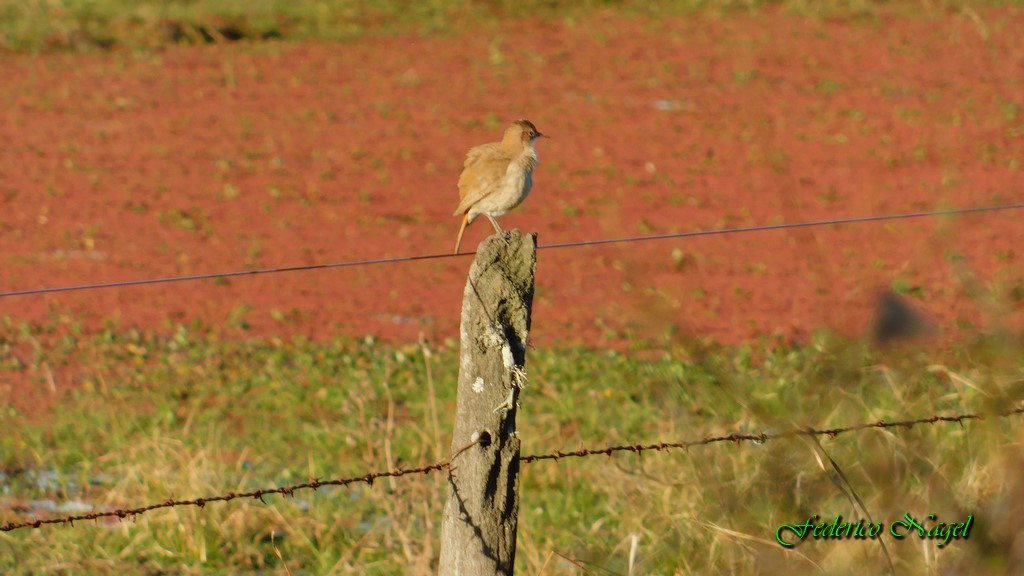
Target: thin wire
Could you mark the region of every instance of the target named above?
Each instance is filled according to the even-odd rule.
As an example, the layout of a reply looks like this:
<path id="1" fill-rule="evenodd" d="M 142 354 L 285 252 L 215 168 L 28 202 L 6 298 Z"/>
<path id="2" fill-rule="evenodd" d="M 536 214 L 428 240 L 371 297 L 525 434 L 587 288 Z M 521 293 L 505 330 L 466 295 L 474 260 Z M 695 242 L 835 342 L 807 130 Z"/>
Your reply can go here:
<path id="1" fill-rule="evenodd" d="M 798 223 L 765 225 L 620 238 L 570 242 L 537 246 L 539 250 L 571 248 L 611 244 L 732 234 L 860 223 L 1013 210 L 1024 208 L 1024 203 L 1014 204 L 872 216 L 802 222 Z M 214 273 L 172 277 L 87 284 L 0 292 L 0 298 L 96 289 L 203 280 L 280 273 L 387 264 L 470 256 L 471 252 L 454 254 L 439 254 L 408 256 L 319 264 Z"/>
<path id="2" fill-rule="evenodd" d="M 0 292 L 0 298 L 18 296 L 107 288 L 202 280 L 290 272 L 349 267 L 377 264 L 386 264 L 434 259 L 448 258 L 468 255 L 469 253 L 460 254 L 443 254 L 397 257 L 358 261 L 296 266 L 238 271 L 149 279 L 88 284 L 4 292 Z"/>
<path id="3" fill-rule="evenodd" d="M 841 219 L 814 221 L 786 224 L 762 225 L 746 227 L 687 232 L 611 239 L 570 242 L 539 246 L 538 250 L 600 245 L 606 244 L 694 237 L 790 229 L 894 220 L 1000 211 L 1024 208 L 1024 203 L 1014 204 L 919 212 L 899 214 L 856 217 Z"/>

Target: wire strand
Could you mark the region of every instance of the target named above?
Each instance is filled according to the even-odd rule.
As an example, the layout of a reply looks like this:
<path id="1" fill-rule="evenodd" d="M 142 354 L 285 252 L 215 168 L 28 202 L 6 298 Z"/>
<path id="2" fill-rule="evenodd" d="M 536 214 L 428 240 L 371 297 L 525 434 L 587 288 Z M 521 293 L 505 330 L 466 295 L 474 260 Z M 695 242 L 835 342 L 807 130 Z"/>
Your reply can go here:
<path id="1" fill-rule="evenodd" d="M 872 222 L 970 214 L 1022 209 L 1024 203 L 1014 204 L 869 216 L 801 222 L 797 223 L 765 225 L 618 238 L 558 243 L 538 246 L 537 250 L 559 249 L 612 244 L 758 232 Z M 472 255 L 472 251 L 455 254 L 437 254 L 394 257 L 320 264 L 304 265 L 159 278 L 97 283 L 0 292 L 0 298 L 110 288 L 193 281 L 281 273 L 388 264 L 462 257 Z"/>
<path id="2" fill-rule="evenodd" d="M 710 230 L 597 240 L 569 242 L 539 246 L 537 250 L 568 248 L 609 244 L 695 237 L 792 229 L 895 220 L 957 215 L 1011 210 L 1024 208 L 1024 203 L 930 211 L 885 215 L 879 215 L 783 224 L 764 225 Z"/>
<path id="3" fill-rule="evenodd" d="M 674 450 L 725 443 L 739 444 L 744 443 L 763 444 L 769 441 L 801 436 L 834 438 L 842 434 L 862 432 L 871 429 L 910 429 L 920 425 L 934 425 L 940 423 L 959 424 L 962 428 L 965 423 L 994 417 L 1005 418 L 1024 415 L 1024 408 L 1013 408 L 994 413 L 963 413 L 952 415 L 934 415 L 910 420 L 865 422 L 844 427 L 826 429 L 796 428 L 774 433 L 735 433 L 719 436 L 708 436 L 698 440 L 644 444 L 613 445 L 594 449 L 581 448 L 573 451 L 557 450 L 553 452 L 520 456 L 519 461 L 524 464 L 557 461 L 568 458 L 583 458 L 602 455 L 607 456 L 629 452 L 638 454 L 651 451 L 665 453 Z M 359 483 L 371 485 L 378 479 L 430 474 L 451 468 L 453 460 L 474 444 L 470 444 L 453 454 L 449 459 L 416 468 L 372 472 L 357 476 L 324 480 L 314 479 L 299 484 L 203 497 L 187 500 L 177 500 L 170 498 L 165 501 L 129 509 L 119 509 L 69 516 L 7 523 L 0 526 L 0 532 L 9 532 L 25 528 L 40 528 L 47 525 L 66 524 L 73 526 L 75 522 L 105 518 L 132 519 L 153 510 L 185 506 L 203 508 L 210 503 L 231 501 L 237 499 L 255 499 L 267 504 L 264 497 L 270 495 L 292 496 L 299 490 L 316 490 L 328 486 L 346 486 Z"/>

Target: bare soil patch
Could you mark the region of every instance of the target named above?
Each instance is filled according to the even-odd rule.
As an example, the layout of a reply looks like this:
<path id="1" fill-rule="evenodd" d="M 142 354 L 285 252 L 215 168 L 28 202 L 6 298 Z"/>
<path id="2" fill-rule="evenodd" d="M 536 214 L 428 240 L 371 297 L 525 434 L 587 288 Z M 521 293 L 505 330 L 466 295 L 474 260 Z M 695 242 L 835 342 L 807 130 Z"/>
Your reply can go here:
<path id="1" fill-rule="evenodd" d="M 502 224 L 539 232 L 541 245 L 570 241 L 1013 202 L 1024 189 L 1024 48 L 1014 31 L 1024 27 L 1024 9 L 993 9 L 974 19 L 959 15 L 825 22 L 769 12 L 750 17 L 651 20 L 599 14 L 584 20 L 515 22 L 495 35 L 462 32 L 450 37 L 391 37 L 341 44 L 269 44 L 169 48 L 159 52 L 4 57 L 0 121 L 0 240 L 5 290 L 444 252 L 453 244 L 459 220 L 451 216 L 462 155 L 472 145 L 496 139 L 508 120 L 526 116 L 553 139 L 542 141 L 534 195 Z M 665 241 L 541 252 L 533 344 L 617 345 L 646 338 L 705 336 L 733 344 L 764 334 L 799 340 L 821 327 L 852 335 L 865 331 L 878 287 L 897 286 L 949 334 L 1021 325 L 1023 226 L 1019 211 L 1000 214 Z M 340 334 L 400 340 L 457 338 L 458 308 L 469 257 L 418 263 L 0 299 L 0 315 L 36 322 L 157 329 L 197 321 L 235 335 L 329 337 Z M 489 229 L 485 221 L 469 228 L 464 246 L 472 250 Z"/>

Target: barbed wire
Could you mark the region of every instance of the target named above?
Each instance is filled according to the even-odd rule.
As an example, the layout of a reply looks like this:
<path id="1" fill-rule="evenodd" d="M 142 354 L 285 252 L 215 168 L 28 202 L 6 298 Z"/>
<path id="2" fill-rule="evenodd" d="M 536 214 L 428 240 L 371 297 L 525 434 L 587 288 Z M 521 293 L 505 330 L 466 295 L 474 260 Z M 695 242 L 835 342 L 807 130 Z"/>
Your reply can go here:
<path id="1" fill-rule="evenodd" d="M 547 454 L 537 454 L 520 457 L 521 462 L 528 463 L 546 460 L 557 460 L 570 457 L 584 457 L 600 455 L 610 456 L 619 452 L 628 452 L 665 451 L 673 449 L 687 450 L 692 447 L 720 443 L 730 442 L 734 443 L 749 442 L 760 444 L 772 440 L 802 436 L 825 436 L 833 438 L 841 434 L 872 429 L 904 428 L 909 429 L 922 424 L 949 423 L 957 423 L 962 425 L 964 421 L 985 419 L 986 415 L 979 413 L 970 413 L 951 416 L 934 415 L 926 418 L 888 422 L 884 421 L 858 424 L 846 427 L 827 429 L 803 428 L 774 433 L 734 433 L 726 435 L 709 437 L 694 441 L 609 446 L 598 449 L 589 449 L 583 448 L 573 451 L 558 451 Z M 1024 407 L 988 415 L 988 417 L 1006 417 L 1024 414 Z"/>
<path id="2" fill-rule="evenodd" d="M 373 484 L 376 479 L 420 474 L 425 475 L 450 467 L 450 462 L 446 461 L 409 469 L 397 469 L 390 471 L 368 473 L 362 476 L 325 480 L 314 479 L 303 483 L 267 489 L 260 489 L 247 492 L 231 492 L 222 495 L 183 500 L 168 499 L 162 502 L 141 507 L 98 512 L 55 518 L 35 520 L 18 523 L 9 523 L 0 527 L 0 531 L 7 532 L 23 528 L 38 528 L 50 524 L 68 524 L 72 525 L 76 522 L 112 517 L 122 520 L 126 518 L 135 518 L 147 512 L 159 509 L 186 506 L 204 507 L 210 502 L 224 502 L 244 498 L 257 499 L 266 504 L 264 496 L 276 494 L 291 496 L 297 491 L 306 490 L 315 490 L 327 486 L 345 486 L 357 483 Z"/>
<path id="3" fill-rule="evenodd" d="M 700 440 L 643 444 L 614 445 L 596 449 L 581 448 L 574 451 L 555 451 L 550 453 L 521 456 L 519 462 L 526 464 L 544 461 L 556 461 L 569 457 L 580 458 L 601 455 L 610 456 L 624 452 L 641 453 L 651 451 L 663 452 L 721 443 L 738 443 L 748 442 L 760 444 L 773 440 L 802 436 L 825 436 L 833 438 L 841 434 L 873 429 L 910 428 L 920 425 L 932 425 L 938 423 L 954 423 L 962 425 L 965 421 L 980 420 L 991 417 L 1010 417 L 1024 414 L 1024 407 L 989 414 L 970 413 L 947 416 L 937 415 L 916 419 L 895 421 L 877 421 L 830 429 L 796 428 L 776 433 L 738 433 L 706 437 Z M 316 479 L 297 484 L 245 492 L 230 492 L 222 495 L 183 500 L 168 499 L 162 502 L 140 507 L 20 522 L 10 522 L 0 527 L 0 532 L 9 532 L 26 528 L 40 528 L 46 525 L 67 524 L 104 518 L 133 519 L 152 510 L 185 506 L 203 508 L 211 502 L 226 502 L 238 499 L 257 499 L 266 504 L 264 497 L 270 495 L 293 496 L 296 491 L 313 490 L 328 486 L 345 486 L 358 483 L 373 484 L 376 479 L 414 475 L 428 475 L 451 467 L 452 460 L 472 446 L 472 444 L 457 451 L 448 460 L 414 468 L 374 472 L 352 477 L 324 480 Z"/>
<path id="4" fill-rule="evenodd" d="M 589 240 L 559 243 L 538 246 L 537 250 L 560 249 L 648 241 L 746 233 L 896 220 L 900 220 L 1024 209 L 1024 203 L 953 209 L 811 221 L 786 224 L 758 225 L 754 226 L 606 239 Z M 470 256 L 471 252 L 454 254 L 450 253 L 393 257 L 341 262 L 210 273 L 193 275 L 51 287 L 0 292 L 0 298 L 122 287 L 182 282 L 248 276 L 376 265 L 382 265 Z"/>

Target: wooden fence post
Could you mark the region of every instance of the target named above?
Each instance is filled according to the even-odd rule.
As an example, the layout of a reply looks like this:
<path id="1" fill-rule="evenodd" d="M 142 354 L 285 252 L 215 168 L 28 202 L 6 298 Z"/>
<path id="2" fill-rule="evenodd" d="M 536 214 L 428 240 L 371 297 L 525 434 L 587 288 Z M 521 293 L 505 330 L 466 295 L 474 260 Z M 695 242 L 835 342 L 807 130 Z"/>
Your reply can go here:
<path id="1" fill-rule="evenodd" d="M 517 231 L 489 237 L 481 244 L 471 268 L 464 292 L 460 334 L 461 342 L 456 423 L 452 443 L 453 458 L 448 477 L 449 493 L 442 524 L 439 572 L 441 576 L 484 576 L 513 574 L 519 501 L 519 469 L 520 445 L 515 426 L 519 392 L 526 382 L 524 369 L 527 337 L 530 324 L 536 262 L 536 234 L 522 235 Z"/>

